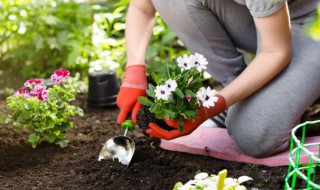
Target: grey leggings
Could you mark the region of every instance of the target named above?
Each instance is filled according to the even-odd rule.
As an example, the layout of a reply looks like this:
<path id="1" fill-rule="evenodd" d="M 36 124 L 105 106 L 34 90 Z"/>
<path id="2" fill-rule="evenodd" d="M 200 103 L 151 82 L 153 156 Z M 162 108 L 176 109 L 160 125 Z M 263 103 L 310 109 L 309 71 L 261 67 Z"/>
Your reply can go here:
<path id="1" fill-rule="evenodd" d="M 303 23 L 302 19 L 292 19 L 292 60 L 288 67 L 274 79 L 263 88 L 244 100 L 229 107 L 226 122 L 227 129 L 230 135 L 238 146 L 245 154 L 256 157 L 263 157 L 271 155 L 288 147 L 291 129 L 299 122 L 301 117 L 304 112 L 320 95 L 320 43 L 307 38 L 302 33 Z M 243 56 L 236 48 L 240 48 L 250 52 L 257 52 L 257 36 L 253 19 L 247 8 L 236 3 L 232 0 L 152 0 L 156 9 L 164 20 L 169 26 L 179 37 L 184 43 L 187 48 L 193 53 L 197 52 L 203 54 L 209 61 L 208 72 L 217 80 L 225 85 L 229 83 L 243 71 L 246 67 Z"/>

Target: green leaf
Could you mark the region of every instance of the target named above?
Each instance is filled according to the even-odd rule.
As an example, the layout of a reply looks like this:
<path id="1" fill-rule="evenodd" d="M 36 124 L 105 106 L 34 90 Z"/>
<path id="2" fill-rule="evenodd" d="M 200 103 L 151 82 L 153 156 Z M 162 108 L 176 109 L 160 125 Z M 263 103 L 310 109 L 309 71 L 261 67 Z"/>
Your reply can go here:
<path id="1" fill-rule="evenodd" d="M 52 133 L 56 136 L 60 136 L 61 132 L 60 130 L 57 130 Z"/>
<path id="2" fill-rule="evenodd" d="M 184 95 L 182 91 L 180 90 L 182 89 L 176 88 L 175 93 L 176 94 L 181 98 L 184 98 Z"/>
<path id="3" fill-rule="evenodd" d="M 197 112 L 191 110 L 187 110 L 183 112 L 187 117 L 189 119 L 195 117 L 197 114 Z"/>
<path id="4" fill-rule="evenodd" d="M 186 90 L 186 94 L 187 94 L 194 97 L 196 96 L 196 94 L 190 90 Z"/>
<path id="5" fill-rule="evenodd" d="M 18 121 L 16 122 L 21 122 L 22 121 L 30 118 L 30 113 L 26 111 L 22 111 L 18 116 L 16 120 Z"/>
<path id="6" fill-rule="evenodd" d="M 171 42 L 176 38 L 176 34 L 172 31 L 171 30 L 166 34 L 165 34 L 161 42 L 163 45 L 169 44 Z"/>
<path id="7" fill-rule="evenodd" d="M 180 134 L 183 130 L 184 118 L 183 117 L 179 117 L 178 120 L 179 128 L 178 126 L 179 129 Z"/>
<path id="8" fill-rule="evenodd" d="M 33 105 L 31 103 L 27 102 L 24 104 L 24 107 L 28 110 L 32 109 L 33 107 Z"/>
<path id="9" fill-rule="evenodd" d="M 151 84 L 149 84 L 149 87 L 146 91 L 147 95 L 153 98 L 155 97 L 155 91 L 154 93 L 155 87 Z"/>
<path id="10" fill-rule="evenodd" d="M 181 110 L 183 106 L 184 101 L 183 100 L 182 98 L 178 98 L 177 101 L 177 109 Z"/>
<path id="11" fill-rule="evenodd" d="M 62 148 L 64 148 L 68 146 L 68 142 L 70 142 L 66 139 L 63 139 L 57 142 L 57 144 Z"/>
<path id="12" fill-rule="evenodd" d="M 49 116 L 52 120 L 56 120 L 57 118 L 55 113 L 50 113 Z"/>
<path id="13" fill-rule="evenodd" d="M 28 140 L 32 145 L 33 148 L 36 148 L 37 145 L 40 141 L 40 137 L 33 133 L 29 135 Z"/>
<path id="14" fill-rule="evenodd" d="M 155 113 L 155 117 L 158 119 L 162 119 L 165 118 L 165 114 L 164 110 L 160 110 L 162 111 Z"/>
<path id="15" fill-rule="evenodd" d="M 174 186 L 173 190 L 179 190 L 182 186 L 183 188 L 183 184 L 181 182 L 177 182 Z"/>
<path id="16" fill-rule="evenodd" d="M 158 85 L 159 83 L 159 76 L 155 73 L 151 73 L 151 76 L 154 82 Z"/>
<path id="17" fill-rule="evenodd" d="M 138 96 L 138 101 L 142 104 L 146 106 L 152 106 L 153 105 L 153 101 L 152 103 L 147 97 L 140 96 L 139 98 Z"/>
<path id="18" fill-rule="evenodd" d="M 75 109 L 76 114 L 82 117 L 83 115 L 84 117 L 84 113 L 83 109 L 79 108 L 81 107 L 76 107 L 76 111 Z"/>
<path id="19" fill-rule="evenodd" d="M 149 108 L 150 112 L 155 113 L 156 113 L 159 107 L 159 103 L 155 103 Z"/>
<path id="20" fill-rule="evenodd" d="M 169 109 L 164 109 L 164 118 L 168 119 L 171 118 L 175 118 L 176 113 L 173 111 Z"/>
<path id="21" fill-rule="evenodd" d="M 165 74 L 166 78 L 169 78 L 167 79 L 171 78 L 170 72 L 168 64 L 165 64 Z"/>
<path id="22" fill-rule="evenodd" d="M 46 140 L 50 143 L 56 142 L 54 141 L 58 138 L 56 136 L 50 133 L 50 134 L 45 135 Z"/>
<path id="23" fill-rule="evenodd" d="M 170 95 L 168 99 L 168 100 L 171 104 L 175 104 L 176 102 L 172 95 Z"/>

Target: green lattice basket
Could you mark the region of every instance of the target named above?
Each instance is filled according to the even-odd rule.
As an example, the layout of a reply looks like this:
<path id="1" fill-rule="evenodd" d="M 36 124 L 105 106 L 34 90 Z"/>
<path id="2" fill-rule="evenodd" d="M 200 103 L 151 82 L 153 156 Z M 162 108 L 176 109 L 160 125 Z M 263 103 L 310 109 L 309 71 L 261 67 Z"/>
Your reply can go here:
<path id="1" fill-rule="evenodd" d="M 310 122 L 310 121 L 303 123 L 293 128 L 292 133 L 290 145 L 289 164 L 287 175 L 285 181 L 285 190 L 303 189 L 307 190 L 312 189 L 320 189 L 320 183 L 319 179 L 320 173 L 318 175 L 318 179 L 316 172 L 319 171 L 320 165 L 320 142 L 314 142 L 310 143 L 306 142 L 307 131 L 307 127 L 313 127 L 311 126 L 317 127 L 316 124 L 320 124 L 320 120 L 314 121 Z M 297 138 L 296 134 L 299 132 L 301 137 Z M 299 187 L 295 186 L 299 183 Z"/>

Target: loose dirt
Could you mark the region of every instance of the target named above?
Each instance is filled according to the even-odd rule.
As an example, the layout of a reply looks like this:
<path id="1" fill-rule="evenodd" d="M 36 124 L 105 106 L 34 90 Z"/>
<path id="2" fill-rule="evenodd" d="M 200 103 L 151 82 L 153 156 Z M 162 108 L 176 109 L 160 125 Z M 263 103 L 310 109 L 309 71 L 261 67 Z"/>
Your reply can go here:
<path id="1" fill-rule="evenodd" d="M 9 124 L 0 124 L 0 190 L 22 190 L 27 189 L 38 190 L 53 189 L 57 190 L 61 189 L 80 190 L 84 189 L 105 190 L 113 189 L 126 190 L 171 190 L 176 182 L 180 181 L 184 183 L 192 179 L 197 172 L 206 172 L 211 174 L 215 174 L 224 169 L 228 169 L 228 176 L 237 177 L 244 175 L 252 177 L 254 181 L 250 181 L 245 184 L 249 189 L 274 190 L 283 189 L 287 167 L 270 167 L 220 160 L 209 157 L 194 155 L 183 153 L 166 151 L 159 147 L 159 141 L 150 139 L 144 136 L 141 130 L 138 128 L 133 132 L 129 132 L 128 135 L 133 138 L 136 143 L 136 151 L 129 167 L 121 164 L 117 161 L 107 160 L 97 161 L 99 152 L 106 140 L 116 135 L 122 135 L 124 131 L 116 123 L 116 118 L 119 112 L 116 107 L 99 109 L 93 108 L 88 108 L 86 104 L 86 94 L 81 94 L 78 99 L 77 104 L 84 109 L 85 115 L 81 117 L 72 118 L 75 127 L 66 133 L 70 140 L 69 147 L 62 149 L 55 145 L 46 143 L 42 143 L 34 150 L 27 141 L 27 134 L 20 132 L 15 132 L 13 126 Z M 5 99 L 1 97 L 0 106 L 0 115 L 3 116 L 7 114 Z"/>

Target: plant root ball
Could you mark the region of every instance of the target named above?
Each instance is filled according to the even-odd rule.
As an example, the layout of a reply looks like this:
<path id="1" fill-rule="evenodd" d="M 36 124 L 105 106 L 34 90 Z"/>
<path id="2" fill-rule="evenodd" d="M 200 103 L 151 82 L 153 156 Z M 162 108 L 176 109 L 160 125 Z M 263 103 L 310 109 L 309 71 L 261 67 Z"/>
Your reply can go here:
<path id="1" fill-rule="evenodd" d="M 136 117 L 138 126 L 143 130 L 144 135 L 149 136 L 145 131 L 149 128 L 149 123 L 154 123 L 160 127 L 164 129 L 169 131 L 175 129 L 175 128 L 170 127 L 166 122 L 160 119 L 155 118 L 155 114 L 151 113 L 148 107 L 144 106 L 142 106 L 139 110 Z"/>

